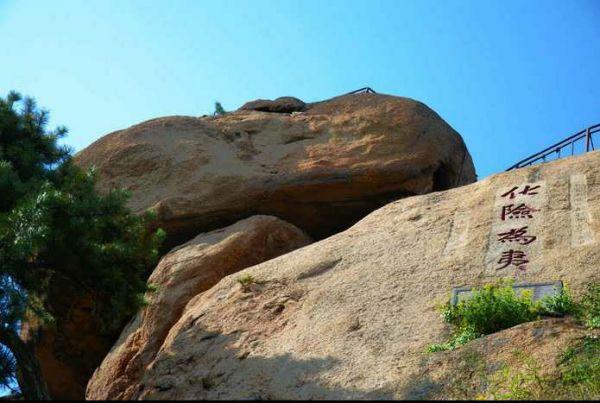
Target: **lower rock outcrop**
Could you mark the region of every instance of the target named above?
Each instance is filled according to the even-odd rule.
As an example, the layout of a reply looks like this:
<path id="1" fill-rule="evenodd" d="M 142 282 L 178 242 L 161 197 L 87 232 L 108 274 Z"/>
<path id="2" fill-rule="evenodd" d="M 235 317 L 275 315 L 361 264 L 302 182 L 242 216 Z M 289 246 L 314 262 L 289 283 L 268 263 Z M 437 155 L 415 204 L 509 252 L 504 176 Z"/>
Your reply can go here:
<path id="1" fill-rule="evenodd" d="M 189 301 L 214 285 L 223 277 L 306 245 L 312 241 L 303 232 L 290 224 L 271 216 L 253 216 L 226 228 L 199 235 L 189 242 L 174 249 L 162 259 L 148 280 L 155 290 L 147 296 L 151 304 L 133 318 L 122 333 L 118 341 L 95 373 L 88 387 L 88 394 L 94 399 L 126 399 L 134 397 L 139 389 L 139 383 L 147 367 L 151 363 L 172 326 L 177 322 Z"/>

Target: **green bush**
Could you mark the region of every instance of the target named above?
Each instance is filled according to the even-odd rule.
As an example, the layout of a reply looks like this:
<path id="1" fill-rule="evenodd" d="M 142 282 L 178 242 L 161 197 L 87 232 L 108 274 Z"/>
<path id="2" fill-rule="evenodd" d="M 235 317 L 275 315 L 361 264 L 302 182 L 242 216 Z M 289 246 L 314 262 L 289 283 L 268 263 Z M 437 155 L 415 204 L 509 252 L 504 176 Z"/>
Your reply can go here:
<path id="1" fill-rule="evenodd" d="M 571 314 L 579 312 L 579 307 L 577 303 L 572 299 L 571 295 L 567 286 L 565 285 L 561 292 L 557 295 L 552 297 L 548 297 L 544 298 L 541 302 L 541 307 L 544 311 L 548 313 L 565 314 Z"/>
<path id="2" fill-rule="evenodd" d="M 445 321 L 454 327 L 453 337 L 446 343 L 429 346 L 428 351 L 433 352 L 453 349 L 476 338 L 502 330 L 526 322 L 535 320 L 544 315 L 574 313 L 576 306 L 566 288 L 557 296 L 547 297 L 539 301 L 534 302 L 530 292 L 525 291 L 518 295 L 512 287 L 512 282 L 502 281 L 498 283 L 486 285 L 480 288 L 473 289 L 471 297 L 453 306 L 450 302 L 442 307 L 442 316 Z"/>
<path id="3" fill-rule="evenodd" d="M 445 343 L 431 345 L 427 349 L 428 352 L 434 352 L 452 350 L 461 345 L 462 345 L 481 336 L 474 331 L 474 330 L 470 328 L 466 328 L 453 336 L 450 340 Z"/>
<path id="4" fill-rule="evenodd" d="M 594 329 L 600 329 L 600 282 L 588 284 L 587 290 L 580 303 L 580 311 L 579 316 L 583 321 L 587 327 Z"/>

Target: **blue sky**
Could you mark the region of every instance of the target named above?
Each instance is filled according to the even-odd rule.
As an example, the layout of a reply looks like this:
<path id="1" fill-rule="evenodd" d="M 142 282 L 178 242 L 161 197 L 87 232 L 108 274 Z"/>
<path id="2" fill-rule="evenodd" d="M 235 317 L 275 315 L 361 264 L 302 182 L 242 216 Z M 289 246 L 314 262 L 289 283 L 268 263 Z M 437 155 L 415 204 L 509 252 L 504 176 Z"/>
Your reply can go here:
<path id="1" fill-rule="evenodd" d="M 503 170 L 516 161 L 586 126 L 600 122 L 600 0 L 520 1 L 399 0 L 393 1 L 276 0 L 268 1 L 185 1 L 181 0 L 115 1 L 28 1 L 0 0 L 0 94 L 14 89 L 33 96 L 52 113 L 52 124 L 64 124 L 71 130 L 67 142 L 79 150 L 106 133 L 163 115 L 199 115 L 211 112 L 216 99 L 229 111 L 252 99 L 294 95 L 308 102 L 323 99 L 368 85 L 379 92 L 410 97 L 426 103 L 462 134 L 473 156 L 480 178 Z"/>

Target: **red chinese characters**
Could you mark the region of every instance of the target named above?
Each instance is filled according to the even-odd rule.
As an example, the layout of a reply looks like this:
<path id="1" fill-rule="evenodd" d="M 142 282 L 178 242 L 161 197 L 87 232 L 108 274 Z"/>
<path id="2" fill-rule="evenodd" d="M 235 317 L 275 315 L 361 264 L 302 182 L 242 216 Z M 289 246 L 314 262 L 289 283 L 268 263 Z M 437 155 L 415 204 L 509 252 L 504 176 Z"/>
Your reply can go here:
<path id="1" fill-rule="evenodd" d="M 526 254 L 522 251 L 516 251 L 512 249 L 507 251 L 502 252 L 502 255 L 498 263 L 503 265 L 495 270 L 500 270 L 505 268 L 511 265 L 515 267 L 520 270 L 525 271 L 525 266 L 528 262 Z"/>
<path id="2" fill-rule="evenodd" d="M 510 244 L 522 246 L 528 246 L 537 240 L 537 236 L 529 234 L 529 228 L 526 224 L 525 226 L 519 226 L 497 234 L 497 242 L 504 244 Z M 528 220 L 534 218 L 535 213 L 541 211 L 523 202 L 521 203 L 512 203 L 503 205 L 500 215 L 501 221 L 512 220 Z M 500 258 L 497 262 L 499 266 L 495 270 L 501 270 L 511 266 L 522 271 L 526 271 L 526 266 L 529 262 L 526 251 L 514 248 L 502 252 Z M 516 198 L 520 195 L 534 197 L 538 194 L 537 190 L 541 189 L 541 185 L 525 185 L 522 189 L 518 186 L 514 187 L 501 195 L 501 197 L 511 200 Z"/>
<path id="3" fill-rule="evenodd" d="M 518 243 L 522 245 L 527 245 L 531 243 L 537 239 L 537 237 L 531 235 L 527 235 L 528 226 L 516 229 L 512 229 L 506 232 L 498 234 L 496 235 L 499 237 L 498 241 L 502 243 L 510 242 L 514 242 Z"/>
<path id="4" fill-rule="evenodd" d="M 505 193 L 500 196 L 505 197 L 509 196 L 509 199 L 513 199 L 515 198 L 517 194 L 526 195 L 536 195 L 539 193 L 535 192 L 533 192 L 541 187 L 540 185 L 533 186 L 527 185 L 525 185 L 523 189 L 519 192 L 516 191 L 520 188 L 517 186 L 513 187 L 512 189 Z"/>
<path id="5" fill-rule="evenodd" d="M 506 205 L 502 207 L 501 218 L 504 222 L 507 219 L 532 218 L 534 213 L 541 210 L 530 207 L 523 203 L 518 205 L 512 204 Z"/>

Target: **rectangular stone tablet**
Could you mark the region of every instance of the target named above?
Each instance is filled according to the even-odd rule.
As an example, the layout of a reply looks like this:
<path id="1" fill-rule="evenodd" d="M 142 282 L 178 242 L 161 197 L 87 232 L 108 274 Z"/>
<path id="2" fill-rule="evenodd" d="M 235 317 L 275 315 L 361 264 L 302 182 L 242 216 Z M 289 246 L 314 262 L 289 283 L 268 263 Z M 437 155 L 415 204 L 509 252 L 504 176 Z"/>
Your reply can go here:
<path id="1" fill-rule="evenodd" d="M 541 299 L 547 296 L 559 295 L 563 287 L 562 281 L 556 281 L 554 282 L 528 283 L 522 283 L 513 285 L 513 288 L 518 296 L 524 291 L 529 289 L 532 293 L 532 300 L 534 301 Z M 452 291 L 451 304 L 455 306 L 460 302 L 471 297 L 472 293 L 472 286 L 464 286 L 462 287 L 455 287 Z"/>

